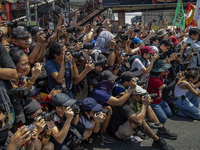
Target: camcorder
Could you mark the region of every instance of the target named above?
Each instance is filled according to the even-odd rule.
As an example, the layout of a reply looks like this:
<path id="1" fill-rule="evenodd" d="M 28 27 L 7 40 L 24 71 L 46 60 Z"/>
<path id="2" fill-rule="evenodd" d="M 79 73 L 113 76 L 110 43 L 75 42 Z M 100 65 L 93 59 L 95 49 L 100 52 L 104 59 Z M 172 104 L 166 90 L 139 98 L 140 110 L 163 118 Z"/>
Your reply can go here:
<path id="1" fill-rule="evenodd" d="M 157 93 L 153 93 L 153 94 L 146 93 L 144 96 L 145 98 L 149 96 L 152 98 L 150 99 L 157 99 Z"/>
<path id="2" fill-rule="evenodd" d="M 96 112 L 97 117 L 100 113 L 106 114 L 108 116 L 109 115 L 109 111 L 107 110 L 103 110 Z"/>

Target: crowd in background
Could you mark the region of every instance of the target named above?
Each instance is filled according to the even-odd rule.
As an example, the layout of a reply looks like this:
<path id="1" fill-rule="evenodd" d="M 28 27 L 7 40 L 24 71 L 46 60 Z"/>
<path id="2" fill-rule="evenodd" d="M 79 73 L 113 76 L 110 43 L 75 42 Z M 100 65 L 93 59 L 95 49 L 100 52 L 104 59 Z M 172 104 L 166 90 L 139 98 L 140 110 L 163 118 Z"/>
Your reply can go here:
<path id="1" fill-rule="evenodd" d="M 175 114 L 195 119 L 200 119 L 199 101 L 200 93 L 198 89 L 200 86 L 199 78 L 200 54 L 200 40 L 199 36 L 200 30 L 196 28 L 188 28 L 183 31 L 173 28 L 168 28 L 167 21 L 164 19 L 156 31 L 150 28 L 155 19 L 147 20 L 145 26 L 138 22 L 131 25 L 120 25 L 117 31 L 113 30 L 112 20 L 106 19 L 102 22 L 92 21 L 83 27 L 75 25 L 80 14 L 77 10 L 74 19 L 69 26 L 63 23 L 64 17 L 62 13 L 54 31 L 47 28 L 35 27 L 27 29 L 23 23 L 0 22 L 0 28 L 0 145 L 1 149 L 15 150 L 20 149 L 63 149 L 83 149 L 81 142 L 92 143 L 94 135 L 101 139 L 102 143 L 115 143 L 115 138 L 122 139 L 128 139 L 133 138 L 133 135 L 138 135 L 136 140 L 140 142 L 142 137 L 139 134 L 143 133 L 143 136 L 148 136 L 153 139 L 152 146 L 159 149 L 166 150 L 173 150 L 174 148 L 165 141 L 164 138 L 176 140 L 178 135 L 169 131 L 164 125 L 168 118 Z M 152 128 L 158 129 L 157 133 L 152 132 Z"/>

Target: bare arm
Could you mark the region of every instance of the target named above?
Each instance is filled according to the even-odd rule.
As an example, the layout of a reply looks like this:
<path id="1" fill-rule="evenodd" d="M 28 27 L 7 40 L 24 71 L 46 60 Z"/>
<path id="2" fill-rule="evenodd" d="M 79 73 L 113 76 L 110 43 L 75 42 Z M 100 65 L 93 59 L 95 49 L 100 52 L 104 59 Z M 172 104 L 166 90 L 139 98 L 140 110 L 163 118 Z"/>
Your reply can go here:
<path id="1" fill-rule="evenodd" d="M 16 70 L 17 69 L 5 68 L 0 68 L 0 79 L 7 80 L 16 80 L 18 76 L 18 74 Z"/>

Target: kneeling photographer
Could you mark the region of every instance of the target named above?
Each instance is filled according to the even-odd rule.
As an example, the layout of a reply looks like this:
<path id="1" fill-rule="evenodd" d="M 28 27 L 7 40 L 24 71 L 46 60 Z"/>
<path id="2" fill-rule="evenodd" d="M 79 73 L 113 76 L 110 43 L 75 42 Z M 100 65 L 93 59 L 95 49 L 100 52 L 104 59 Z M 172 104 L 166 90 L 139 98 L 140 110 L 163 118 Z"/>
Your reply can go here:
<path id="1" fill-rule="evenodd" d="M 81 149 L 80 145 L 82 140 L 82 136 L 85 129 L 84 125 L 80 123 L 79 124 L 79 119 L 80 105 L 77 100 L 73 99 L 70 98 L 70 97 L 63 93 L 59 93 L 61 94 L 57 94 L 52 100 L 52 101 L 51 105 L 55 108 L 56 114 L 57 115 L 59 119 L 58 120 L 60 121 L 55 121 L 55 125 L 51 130 L 51 134 L 52 136 L 50 140 L 51 141 L 53 142 L 56 148 L 56 149 L 60 150 L 61 149 L 70 149 L 67 147 L 74 148 L 79 148 Z"/>
<path id="2" fill-rule="evenodd" d="M 152 101 L 152 98 L 156 96 L 154 95 L 148 94 L 146 90 L 137 85 L 136 86 L 136 87 L 128 101 L 124 103 L 121 107 L 117 106 L 113 107 L 113 113 L 110 121 L 109 128 L 114 135 L 120 139 L 126 139 L 130 137 L 139 130 L 154 140 L 152 146 L 160 149 L 164 149 L 168 150 L 173 149 L 172 146 L 168 145 L 164 140 L 164 139 L 160 137 L 163 137 L 171 139 L 176 139 L 178 135 L 168 132 L 159 121 L 152 109 L 150 105 Z M 149 121 L 153 122 L 155 128 L 159 128 L 156 136 L 156 134 L 155 134 L 145 120 L 147 117 Z M 140 105 L 138 109 L 135 108 L 135 104 L 133 103 L 139 103 Z"/>
<path id="3" fill-rule="evenodd" d="M 96 133 L 98 133 L 100 130 L 102 124 L 105 118 L 105 116 L 106 114 L 101 111 L 102 109 L 102 105 L 98 104 L 93 98 L 87 97 L 82 101 L 81 110 L 81 115 L 79 121 L 80 122 L 85 125 L 85 130 L 83 135 L 83 139 L 81 140 L 85 140 L 89 143 L 92 143 L 93 139 L 91 138 L 90 137 L 93 132 Z"/>

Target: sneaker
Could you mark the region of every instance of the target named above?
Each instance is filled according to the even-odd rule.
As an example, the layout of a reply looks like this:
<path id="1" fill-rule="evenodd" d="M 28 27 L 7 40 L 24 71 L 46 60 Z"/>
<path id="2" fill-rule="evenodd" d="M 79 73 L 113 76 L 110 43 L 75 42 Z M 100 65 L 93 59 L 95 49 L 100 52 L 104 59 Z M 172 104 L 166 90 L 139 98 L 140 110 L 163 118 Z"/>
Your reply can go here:
<path id="1" fill-rule="evenodd" d="M 156 135 L 159 137 L 167 138 L 172 140 L 176 140 L 177 138 L 177 134 L 173 133 L 172 133 L 167 129 L 163 127 L 163 128 L 158 129 L 158 131 Z"/>
<path id="2" fill-rule="evenodd" d="M 157 141 L 154 141 L 152 145 L 154 148 L 157 148 L 161 150 L 175 150 L 175 148 L 168 144 L 167 143 L 162 137 Z"/>
<path id="3" fill-rule="evenodd" d="M 115 140 L 106 132 L 104 132 L 103 135 L 102 135 L 105 143 L 109 143 L 110 144 L 115 142 Z"/>

